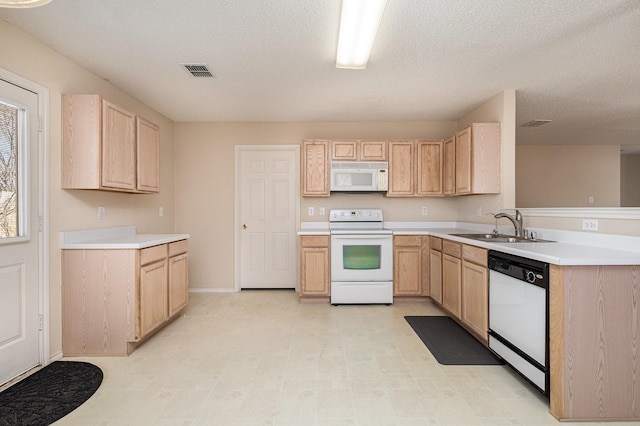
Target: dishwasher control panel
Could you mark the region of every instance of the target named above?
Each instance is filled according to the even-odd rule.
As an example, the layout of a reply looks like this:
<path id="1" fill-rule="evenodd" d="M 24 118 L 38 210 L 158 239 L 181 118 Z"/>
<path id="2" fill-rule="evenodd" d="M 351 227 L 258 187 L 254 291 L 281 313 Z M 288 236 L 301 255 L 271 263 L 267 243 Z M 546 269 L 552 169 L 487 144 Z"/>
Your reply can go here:
<path id="1" fill-rule="evenodd" d="M 488 267 L 489 269 L 517 279 L 523 281 L 543 287 L 548 288 L 548 264 L 546 263 L 509 254 L 490 250 L 488 257 Z"/>

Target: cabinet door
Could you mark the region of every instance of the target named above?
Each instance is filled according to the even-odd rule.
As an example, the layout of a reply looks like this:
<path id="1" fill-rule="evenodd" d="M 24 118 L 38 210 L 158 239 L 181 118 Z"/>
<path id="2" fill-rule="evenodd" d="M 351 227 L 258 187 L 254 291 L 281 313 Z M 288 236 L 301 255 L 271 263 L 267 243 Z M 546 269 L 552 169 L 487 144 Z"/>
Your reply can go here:
<path id="1" fill-rule="evenodd" d="M 384 140 L 377 141 L 371 140 L 362 140 L 359 144 L 359 159 L 362 161 L 387 161 L 387 142 Z"/>
<path id="2" fill-rule="evenodd" d="M 302 236 L 300 239 L 301 252 L 300 250 L 300 296 L 330 296 L 330 251 L 329 247 L 330 241 L 330 237 L 326 236 Z"/>
<path id="3" fill-rule="evenodd" d="M 303 140 L 301 153 L 302 183 L 302 196 L 330 196 L 329 175 L 329 140 Z"/>
<path id="4" fill-rule="evenodd" d="M 421 243 L 423 239 L 419 236 L 396 236 L 394 240 L 394 296 L 420 296 L 422 292 L 422 270 L 421 266 L 422 258 L 422 248 Z"/>
<path id="5" fill-rule="evenodd" d="M 134 115 L 103 99 L 102 106 L 102 170 L 101 183 L 103 187 L 114 188 L 126 190 L 135 190 L 136 184 L 135 172 L 136 168 L 135 119 Z"/>
<path id="6" fill-rule="evenodd" d="M 72 95 L 64 94 L 62 100 L 62 188 L 69 189 L 99 189 L 101 181 L 100 176 L 101 164 L 100 160 L 101 152 L 101 108 L 102 102 L 99 95 Z"/>
<path id="7" fill-rule="evenodd" d="M 394 141 L 389 141 L 388 151 L 389 159 L 389 171 L 388 196 L 413 196 L 415 193 L 415 168 L 414 164 L 415 146 L 415 141 L 402 141 L 396 140 Z"/>
<path id="8" fill-rule="evenodd" d="M 185 307 L 187 306 L 188 302 L 188 257 L 186 253 L 180 255 L 171 257 L 169 259 L 169 295 L 169 316 L 172 317 Z"/>
<path id="9" fill-rule="evenodd" d="M 422 289 L 421 294 L 423 296 L 430 296 L 430 259 L 429 236 L 423 236 L 421 242 L 421 285 Z"/>
<path id="10" fill-rule="evenodd" d="M 442 254 L 442 267 L 443 293 L 442 297 L 443 301 L 442 305 L 452 313 L 455 317 L 460 318 L 461 302 L 461 259 L 447 254 Z"/>
<path id="11" fill-rule="evenodd" d="M 445 195 L 454 195 L 456 190 L 455 181 L 455 159 L 456 153 L 455 136 L 452 136 L 444 141 L 443 146 L 443 191 Z"/>
<path id="12" fill-rule="evenodd" d="M 442 253 L 434 249 L 430 249 L 429 254 L 429 263 L 430 269 L 429 273 L 430 291 L 430 297 L 436 302 L 441 305 L 442 303 Z"/>
<path id="13" fill-rule="evenodd" d="M 331 140 L 331 159 L 338 161 L 354 161 L 358 159 L 358 154 L 357 150 L 358 140 Z"/>
<path id="14" fill-rule="evenodd" d="M 443 141 L 419 141 L 417 144 L 417 195 L 423 196 L 438 195 L 443 195 L 443 181 L 442 177 L 443 169 Z"/>
<path id="15" fill-rule="evenodd" d="M 488 339 L 488 267 L 475 264 L 463 259 L 462 262 L 462 301 L 461 320 L 467 325 L 480 337 L 486 342 Z"/>
<path id="16" fill-rule="evenodd" d="M 168 320 L 168 309 L 167 260 L 166 259 L 140 267 L 140 304 L 139 308 L 140 324 L 140 338 L 142 338 L 163 324 Z"/>
<path id="17" fill-rule="evenodd" d="M 136 156 L 137 160 L 136 174 L 137 178 L 137 190 L 145 192 L 159 192 L 160 169 L 159 148 L 160 144 L 159 139 L 159 129 L 156 125 L 136 116 L 136 146 L 137 152 Z"/>
<path id="18" fill-rule="evenodd" d="M 468 194 L 472 192 L 472 182 L 471 182 L 473 163 L 472 159 L 473 157 L 473 147 L 471 137 L 471 128 L 467 127 L 456 134 L 455 153 L 455 189 L 456 194 Z"/>

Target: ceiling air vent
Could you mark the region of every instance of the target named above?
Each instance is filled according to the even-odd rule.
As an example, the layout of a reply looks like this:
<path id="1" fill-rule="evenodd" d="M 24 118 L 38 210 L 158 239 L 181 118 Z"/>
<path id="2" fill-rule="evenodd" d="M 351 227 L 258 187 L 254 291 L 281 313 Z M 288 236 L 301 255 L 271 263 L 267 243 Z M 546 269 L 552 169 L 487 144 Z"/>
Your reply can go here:
<path id="1" fill-rule="evenodd" d="M 209 71 L 206 64 L 180 64 L 194 77 L 215 78 L 214 74 Z"/>
<path id="2" fill-rule="evenodd" d="M 552 122 L 552 120 L 541 119 L 537 119 L 525 123 L 520 126 L 521 127 L 539 127 L 547 124 Z"/>

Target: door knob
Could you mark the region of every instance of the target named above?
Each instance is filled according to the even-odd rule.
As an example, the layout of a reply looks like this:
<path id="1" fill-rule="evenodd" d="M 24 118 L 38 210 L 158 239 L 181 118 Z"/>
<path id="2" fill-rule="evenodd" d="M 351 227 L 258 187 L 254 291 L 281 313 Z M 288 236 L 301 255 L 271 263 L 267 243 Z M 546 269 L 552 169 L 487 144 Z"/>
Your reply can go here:
<path id="1" fill-rule="evenodd" d="M 243 224 L 242 227 L 242 229 L 247 229 L 247 225 L 245 224 Z"/>

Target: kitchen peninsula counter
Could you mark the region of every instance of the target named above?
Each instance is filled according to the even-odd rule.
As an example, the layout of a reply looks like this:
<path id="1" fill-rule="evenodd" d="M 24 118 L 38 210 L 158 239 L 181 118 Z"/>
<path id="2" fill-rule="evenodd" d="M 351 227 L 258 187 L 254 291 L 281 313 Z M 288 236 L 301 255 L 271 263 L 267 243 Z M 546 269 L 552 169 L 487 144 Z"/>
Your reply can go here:
<path id="1" fill-rule="evenodd" d="M 462 243 L 524 257 L 562 266 L 569 265 L 640 265 L 640 243 L 636 243 L 637 251 L 611 248 L 603 246 L 592 245 L 556 240 L 552 240 L 548 242 L 533 242 L 495 243 L 482 241 L 456 236 L 451 234 L 483 233 L 484 232 L 491 233 L 492 229 L 486 230 L 458 228 L 396 228 L 390 227 L 395 235 L 426 235 L 443 238 Z"/>

